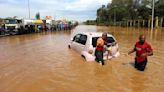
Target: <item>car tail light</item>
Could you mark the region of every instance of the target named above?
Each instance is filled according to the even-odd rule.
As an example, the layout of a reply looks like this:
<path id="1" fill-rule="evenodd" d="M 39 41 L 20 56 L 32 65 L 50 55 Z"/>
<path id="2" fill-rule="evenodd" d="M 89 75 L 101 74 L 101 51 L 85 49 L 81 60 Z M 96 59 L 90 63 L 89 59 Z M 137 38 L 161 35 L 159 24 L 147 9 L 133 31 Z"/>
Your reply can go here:
<path id="1" fill-rule="evenodd" d="M 93 47 L 89 47 L 88 52 L 89 54 L 93 54 L 94 50 L 93 51 Z"/>
<path id="2" fill-rule="evenodd" d="M 88 52 L 89 54 L 93 54 L 93 50 L 89 50 Z"/>

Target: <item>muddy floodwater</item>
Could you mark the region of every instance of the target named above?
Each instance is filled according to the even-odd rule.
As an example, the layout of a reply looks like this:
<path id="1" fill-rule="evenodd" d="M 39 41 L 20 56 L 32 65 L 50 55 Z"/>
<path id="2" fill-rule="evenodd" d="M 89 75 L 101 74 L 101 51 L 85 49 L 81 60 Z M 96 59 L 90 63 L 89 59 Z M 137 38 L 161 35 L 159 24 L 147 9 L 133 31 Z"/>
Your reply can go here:
<path id="1" fill-rule="evenodd" d="M 164 88 L 164 29 L 159 28 L 159 29 L 152 32 L 146 28 L 133 28 L 111 27 L 105 27 L 89 26 L 81 25 L 70 31 L 65 31 L 47 32 L 30 34 L 14 36 L 0 37 L 0 92 L 163 92 Z M 101 66 L 101 65 L 95 62 L 87 62 L 78 54 L 75 51 L 68 49 L 68 44 L 72 35 L 77 32 L 83 32 L 81 31 L 92 32 L 96 31 L 107 32 L 113 32 L 119 44 L 119 50 L 121 54 L 118 58 L 114 58 L 110 61 L 105 61 L 105 66 Z M 138 71 L 135 69 L 133 67 L 134 58 L 135 54 L 128 56 L 125 55 L 128 51 L 132 49 L 140 34 L 146 34 L 147 38 L 147 41 L 151 44 L 154 51 L 154 56 L 148 57 L 148 64 L 146 70 L 143 72 Z"/>

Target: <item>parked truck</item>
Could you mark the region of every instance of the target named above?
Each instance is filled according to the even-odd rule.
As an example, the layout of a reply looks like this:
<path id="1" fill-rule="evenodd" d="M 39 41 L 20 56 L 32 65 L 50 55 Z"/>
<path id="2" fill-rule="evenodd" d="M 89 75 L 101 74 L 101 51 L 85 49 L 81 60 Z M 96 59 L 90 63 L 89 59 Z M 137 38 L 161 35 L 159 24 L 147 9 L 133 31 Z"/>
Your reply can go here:
<path id="1" fill-rule="evenodd" d="M 7 18 L 9 19 L 5 19 L 5 25 L 4 23 L 5 29 L 5 34 L 10 34 L 11 35 L 18 34 L 21 29 L 22 24 L 22 20 L 21 19 Z"/>
<path id="2" fill-rule="evenodd" d="M 24 34 L 28 33 L 35 32 L 35 23 L 34 25 L 33 20 L 29 19 L 17 19 L 19 18 L 15 19 L 11 18 L 9 19 L 5 19 L 5 33 L 11 35 L 20 34 Z"/>

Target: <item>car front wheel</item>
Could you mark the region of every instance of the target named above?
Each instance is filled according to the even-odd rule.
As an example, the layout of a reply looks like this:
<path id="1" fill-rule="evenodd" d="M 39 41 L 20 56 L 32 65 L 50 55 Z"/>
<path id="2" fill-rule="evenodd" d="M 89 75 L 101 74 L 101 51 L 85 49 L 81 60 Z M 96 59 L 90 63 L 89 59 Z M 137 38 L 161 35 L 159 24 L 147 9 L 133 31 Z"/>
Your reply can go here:
<path id="1" fill-rule="evenodd" d="M 80 56 L 86 60 L 85 56 L 83 55 Z"/>
<path id="2" fill-rule="evenodd" d="M 72 46 L 68 45 L 68 48 L 71 49 L 71 47 Z"/>

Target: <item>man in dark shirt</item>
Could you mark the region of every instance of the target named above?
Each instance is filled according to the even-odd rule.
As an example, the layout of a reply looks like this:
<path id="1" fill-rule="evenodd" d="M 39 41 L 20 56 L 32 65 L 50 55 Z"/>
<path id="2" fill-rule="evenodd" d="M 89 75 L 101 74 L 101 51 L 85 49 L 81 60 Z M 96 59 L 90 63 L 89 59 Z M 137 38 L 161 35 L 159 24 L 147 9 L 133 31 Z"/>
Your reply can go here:
<path id="1" fill-rule="evenodd" d="M 130 54 L 134 52 L 136 52 L 135 63 L 135 68 L 141 71 L 144 71 L 147 63 L 147 56 L 152 56 L 153 55 L 153 51 L 150 45 L 145 41 L 146 39 L 147 38 L 143 35 L 141 35 L 139 36 L 139 40 L 140 41 L 136 42 L 134 49 L 128 52 L 128 54 Z"/>

